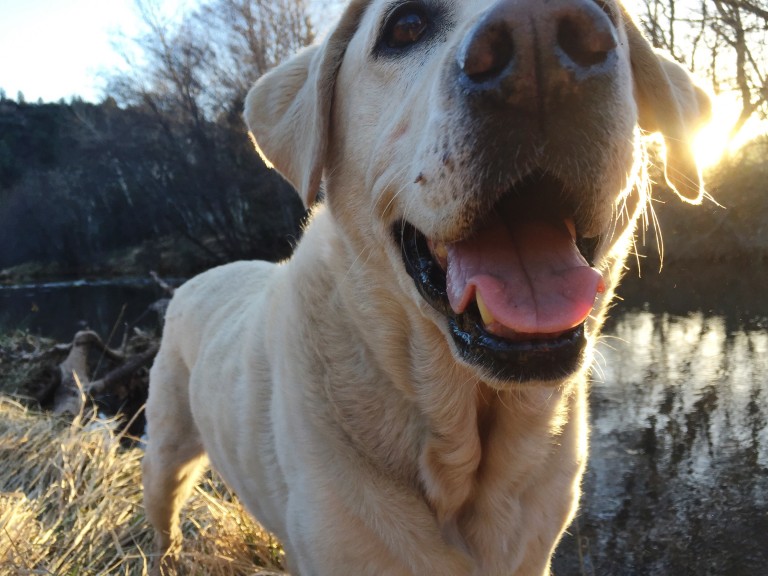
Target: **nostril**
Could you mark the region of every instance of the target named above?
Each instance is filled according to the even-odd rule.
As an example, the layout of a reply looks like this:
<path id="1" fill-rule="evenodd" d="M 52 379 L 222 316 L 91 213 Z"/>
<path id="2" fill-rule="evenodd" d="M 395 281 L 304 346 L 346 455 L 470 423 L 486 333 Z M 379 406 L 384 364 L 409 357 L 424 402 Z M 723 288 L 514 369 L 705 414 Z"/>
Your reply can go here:
<path id="1" fill-rule="evenodd" d="M 472 82 L 481 83 L 499 76 L 514 58 L 514 45 L 510 33 L 503 24 L 492 24 L 479 29 L 466 40 L 457 58 L 460 69 Z"/>
<path id="2" fill-rule="evenodd" d="M 610 53 L 617 45 L 615 36 L 609 26 L 602 26 L 584 14 L 569 14 L 564 16 L 558 21 L 557 34 L 557 44 L 574 63 L 585 68 L 595 66 L 604 62 Z"/>

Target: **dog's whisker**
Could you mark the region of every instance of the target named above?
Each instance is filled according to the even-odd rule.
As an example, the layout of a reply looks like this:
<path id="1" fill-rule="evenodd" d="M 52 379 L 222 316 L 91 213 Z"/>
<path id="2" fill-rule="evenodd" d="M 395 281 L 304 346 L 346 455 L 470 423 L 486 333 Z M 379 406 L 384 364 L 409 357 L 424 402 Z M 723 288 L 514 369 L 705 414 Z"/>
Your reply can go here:
<path id="1" fill-rule="evenodd" d="M 591 366 L 593 373 L 598 375 L 601 382 L 605 382 L 605 365 L 607 365 L 606 359 L 603 354 L 600 350 L 596 350 L 593 352 L 594 356 L 593 361 Z"/>
<path id="2" fill-rule="evenodd" d="M 370 216 L 373 217 L 379 214 L 383 215 L 387 214 L 401 194 L 405 191 L 408 185 L 406 175 L 409 168 L 403 167 L 398 170 L 389 170 L 388 178 L 385 184 L 373 187 L 381 189 L 372 207 Z M 380 203 L 389 196 L 388 202 L 380 212 L 377 212 Z M 387 191 L 391 190 L 397 182 L 402 183 L 393 194 L 387 194 Z"/>
<path id="3" fill-rule="evenodd" d="M 368 260 L 371 256 L 371 249 L 365 247 L 359 251 L 354 259 L 347 269 L 345 274 L 340 281 L 340 285 L 345 284 L 353 271 L 356 265 L 362 256 L 366 251 L 370 253 L 364 262 L 363 267 Z"/>
<path id="4" fill-rule="evenodd" d="M 605 334 L 600 335 L 600 343 L 605 346 L 613 350 L 618 350 L 610 345 L 604 343 L 607 341 L 615 340 L 620 343 L 626 345 L 630 345 L 629 341 L 619 336 L 615 335 Z"/>

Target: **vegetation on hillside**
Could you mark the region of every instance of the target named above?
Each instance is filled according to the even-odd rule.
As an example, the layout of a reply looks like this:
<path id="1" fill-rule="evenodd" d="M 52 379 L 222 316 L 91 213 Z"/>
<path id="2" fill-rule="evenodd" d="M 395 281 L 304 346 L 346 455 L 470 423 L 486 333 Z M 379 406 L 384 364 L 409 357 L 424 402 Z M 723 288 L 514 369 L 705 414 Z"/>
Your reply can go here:
<path id="1" fill-rule="evenodd" d="M 193 270 L 242 258 L 279 259 L 289 255 L 299 233 L 303 207 L 289 185 L 262 163 L 250 142 L 241 116 L 244 97 L 250 85 L 270 67 L 314 38 L 302 0 L 210 0 L 178 22 L 163 21 L 151 2 L 138 3 L 147 28 L 144 34 L 124 45 L 125 56 L 133 65 L 128 72 L 115 72 L 109 83 L 109 95 L 99 105 L 77 101 L 54 104 L 29 104 L 0 98 L 0 270 L 32 260 L 58 263 L 61 269 L 74 273 L 89 269 L 108 251 L 171 237 L 181 246 L 193 247 Z"/>
<path id="2" fill-rule="evenodd" d="M 72 271 L 86 269 L 108 252 L 173 235 L 195 249 L 199 266 L 237 258 L 279 258 L 291 253 L 290 237 L 297 235 L 302 208 L 291 188 L 274 172 L 267 169 L 255 153 L 239 118 L 222 118 L 205 123 L 205 149 L 184 134 L 188 126 L 177 120 L 169 126 L 159 125 L 152 111 L 142 106 L 118 107 L 111 98 L 97 105 L 80 102 L 68 104 L 19 104 L 7 100 L 0 103 L 0 269 L 32 260 L 54 262 Z"/>

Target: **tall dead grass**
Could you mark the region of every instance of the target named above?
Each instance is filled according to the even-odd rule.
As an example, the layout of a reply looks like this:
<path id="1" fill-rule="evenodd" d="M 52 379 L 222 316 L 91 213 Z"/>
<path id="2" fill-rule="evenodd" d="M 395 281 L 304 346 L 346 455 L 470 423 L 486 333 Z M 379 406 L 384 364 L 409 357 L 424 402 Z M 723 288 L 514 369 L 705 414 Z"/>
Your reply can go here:
<path id="1" fill-rule="evenodd" d="M 152 533 L 144 517 L 140 477 L 141 448 L 122 448 L 113 423 L 80 417 L 69 421 L 32 411 L 11 399 L 0 395 L 0 575 L 91 575 L 108 574 L 141 575 L 149 573 Z M 282 553 L 275 540 L 249 518 L 239 503 L 215 475 L 208 473 L 181 514 L 185 539 L 180 565 L 185 574 L 216 575 L 253 574 L 259 566 L 279 570 Z"/>

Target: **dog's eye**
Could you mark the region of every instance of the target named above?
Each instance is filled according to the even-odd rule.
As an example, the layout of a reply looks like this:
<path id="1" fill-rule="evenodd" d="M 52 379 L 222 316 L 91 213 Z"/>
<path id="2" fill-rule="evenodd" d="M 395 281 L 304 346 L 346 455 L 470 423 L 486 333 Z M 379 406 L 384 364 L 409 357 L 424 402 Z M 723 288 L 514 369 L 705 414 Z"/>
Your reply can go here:
<path id="1" fill-rule="evenodd" d="M 409 2 L 398 7 L 389 17 L 384 28 L 383 43 L 388 47 L 394 49 L 399 49 L 407 47 L 419 41 L 424 34 L 428 27 L 429 21 L 427 15 L 422 7 L 417 2 Z"/>

